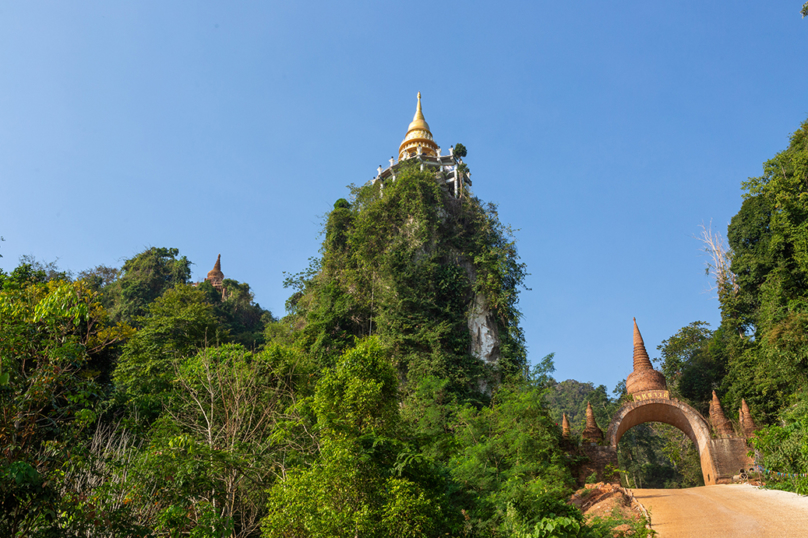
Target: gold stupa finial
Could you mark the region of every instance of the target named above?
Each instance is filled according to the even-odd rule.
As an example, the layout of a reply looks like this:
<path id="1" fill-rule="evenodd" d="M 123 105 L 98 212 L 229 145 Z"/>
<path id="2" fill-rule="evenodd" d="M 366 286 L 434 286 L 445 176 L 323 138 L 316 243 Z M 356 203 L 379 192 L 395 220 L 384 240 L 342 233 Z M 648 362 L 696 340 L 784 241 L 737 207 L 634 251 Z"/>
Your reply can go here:
<path id="1" fill-rule="evenodd" d="M 420 147 L 420 154 L 435 157 L 437 153 L 438 146 L 434 141 L 432 134 L 423 114 L 421 102 L 421 93 L 417 92 L 417 105 L 415 114 L 413 120 L 409 125 L 407 133 L 399 149 L 399 161 L 419 154 L 418 148 Z"/>
<path id="2" fill-rule="evenodd" d="M 419 91 L 417 94 L 417 105 L 415 114 L 413 120 L 410 124 L 408 128 L 408 133 L 414 130 L 423 130 L 428 132 L 431 138 L 431 133 L 428 125 L 425 119 L 422 111 L 421 98 L 421 94 Z"/>

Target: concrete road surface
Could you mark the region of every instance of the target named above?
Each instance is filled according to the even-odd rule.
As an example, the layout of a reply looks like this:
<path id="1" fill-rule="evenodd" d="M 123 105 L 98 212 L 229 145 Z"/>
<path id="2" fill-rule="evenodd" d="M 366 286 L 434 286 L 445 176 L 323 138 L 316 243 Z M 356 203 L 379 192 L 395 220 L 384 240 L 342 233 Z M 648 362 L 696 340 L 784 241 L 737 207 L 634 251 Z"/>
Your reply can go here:
<path id="1" fill-rule="evenodd" d="M 759 489 L 749 485 L 716 485 L 687 489 L 633 489 L 635 497 L 650 511 L 652 527 L 658 534 L 658 538 L 709 538 L 730 537 L 734 538 L 793 537 L 808 537 L 808 498 L 785 492 Z"/>

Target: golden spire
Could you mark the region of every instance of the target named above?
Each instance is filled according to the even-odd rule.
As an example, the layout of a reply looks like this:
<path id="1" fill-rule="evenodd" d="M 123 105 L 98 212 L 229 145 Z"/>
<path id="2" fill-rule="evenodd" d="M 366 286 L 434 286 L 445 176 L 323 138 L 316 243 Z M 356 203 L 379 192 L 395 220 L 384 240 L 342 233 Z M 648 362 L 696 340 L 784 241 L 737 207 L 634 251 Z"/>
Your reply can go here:
<path id="1" fill-rule="evenodd" d="M 413 120 L 409 125 L 407 133 L 399 148 L 399 160 L 401 160 L 418 155 L 420 146 L 420 154 L 436 157 L 438 147 L 433 138 L 432 134 L 423 114 L 421 102 L 421 94 L 419 91 L 416 98 L 418 98 L 416 110 Z"/>
<path id="2" fill-rule="evenodd" d="M 567 438 L 569 438 L 570 434 L 570 426 L 569 421 L 566 415 L 566 413 L 563 413 L 562 420 L 562 437 L 566 439 Z"/>
<path id="3" fill-rule="evenodd" d="M 421 99 L 421 94 L 422 93 L 418 92 L 417 97 L 417 106 L 415 114 L 413 120 L 410 124 L 408 128 L 408 132 L 417 129 L 424 130 L 429 132 L 430 128 L 425 120 L 422 110 Z"/>

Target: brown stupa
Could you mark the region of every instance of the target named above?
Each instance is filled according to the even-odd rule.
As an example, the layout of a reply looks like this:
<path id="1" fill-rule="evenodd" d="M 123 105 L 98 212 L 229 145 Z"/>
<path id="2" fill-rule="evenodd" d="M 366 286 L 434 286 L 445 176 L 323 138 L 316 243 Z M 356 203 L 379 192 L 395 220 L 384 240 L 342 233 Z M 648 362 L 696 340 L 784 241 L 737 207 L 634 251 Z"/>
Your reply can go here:
<path id="1" fill-rule="evenodd" d="M 221 260 L 220 262 L 221 255 L 219 254 L 216 262 L 213 269 L 209 271 L 205 280 L 211 283 L 214 287 L 218 289 L 222 289 L 224 276 L 221 270 Z"/>
<path id="2" fill-rule="evenodd" d="M 734 433 L 731 423 L 724 414 L 719 400 L 714 390 L 712 393 L 712 399 L 709 412 L 712 425 L 716 433 L 720 437 L 732 437 Z"/>
<path id="3" fill-rule="evenodd" d="M 747 404 L 743 398 L 742 400 L 742 405 L 740 409 L 740 414 L 741 426 L 745 437 L 749 438 L 754 436 L 756 430 L 756 426 L 752 418 L 750 410 Z"/>
<path id="4" fill-rule="evenodd" d="M 666 391 L 667 389 L 665 377 L 662 373 L 654 369 L 651 363 L 648 355 L 641 335 L 636 322 L 636 318 L 634 318 L 634 325 L 633 342 L 634 346 L 633 355 L 633 360 L 634 370 L 628 377 L 626 381 L 626 386 L 627 392 L 633 396 L 640 396 L 649 391 Z M 666 393 L 663 397 L 667 397 Z"/>
<path id="5" fill-rule="evenodd" d="M 582 439 L 595 443 L 603 440 L 603 434 L 597 425 L 591 403 L 588 403 L 586 413 L 586 426 L 582 434 Z"/>
<path id="6" fill-rule="evenodd" d="M 562 437 L 567 440 L 570 436 L 570 425 L 565 412 L 562 417 Z"/>

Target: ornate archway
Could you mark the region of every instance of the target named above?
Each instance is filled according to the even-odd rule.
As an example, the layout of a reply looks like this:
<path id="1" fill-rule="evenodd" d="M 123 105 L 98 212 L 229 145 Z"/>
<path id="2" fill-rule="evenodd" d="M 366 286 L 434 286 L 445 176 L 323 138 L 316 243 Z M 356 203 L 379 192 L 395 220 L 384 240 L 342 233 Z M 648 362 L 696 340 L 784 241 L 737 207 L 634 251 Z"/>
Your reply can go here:
<path id="1" fill-rule="evenodd" d="M 712 450 L 711 428 L 706 419 L 697 411 L 685 403 L 668 397 L 667 391 L 659 391 L 658 397 L 632 401 L 626 404 L 614 415 L 607 431 L 606 440 L 609 446 L 616 450 L 619 442 L 624 433 L 633 427 L 648 422 L 660 422 L 672 425 L 687 435 L 693 442 L 699 454 L 704 481 L 706 485 L 718 483 L 719 477 L 714 461 Z M 737 473 L 738 469 L 733 472 Z"/>
<path id="2" fill-rule="evenodd" d="M 605 439 L 606 447 L 600 447 L 610 453 L 596 456 L 603 461 L 610 459 L 616 463 L 617 445 L 624 433 L 633 427 L 648 422 L 659 422 L 669 424 L 679 429 L 693 441 L 699 454 L 705 485 L 730 482 L 737 473 L 752 464 L 745 437 L 736 436 L 730 423 L 724 415 L 714 391 L 709 421 L 689 405 L 670 397 L 664 375 L 653 369 L 635 319 L 634 324 L 634 368 L 626 382 L 627 391 L 633 400 L 622 406 L 611 420 Z M 596 443 L 599 439 L 593 432 L 598 429 L 588 409 L 588 427 L 583 436 L 585 441 Z M 741 409 L 741 422 L 747 436 L 752 434 L 746 431 L 747 422 L 752 425 L 751 419 L 744 418 L 749 414 L 747 407 Z M 595 444 L 590 444 L 591 457 L 596 455 Z"/>

